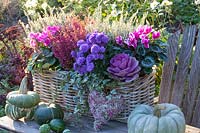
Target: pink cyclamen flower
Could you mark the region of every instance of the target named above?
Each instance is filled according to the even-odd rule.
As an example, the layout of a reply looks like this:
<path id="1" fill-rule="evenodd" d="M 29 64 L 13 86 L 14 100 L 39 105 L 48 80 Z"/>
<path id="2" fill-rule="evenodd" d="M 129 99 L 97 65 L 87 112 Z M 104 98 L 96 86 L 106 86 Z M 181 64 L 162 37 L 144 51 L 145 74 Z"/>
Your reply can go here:
<path id="1" fill-rule="evenodd" d="M 130 33 L 129 36 L 128 41 L 127 41 L 129 46 L 133 46 L 135 49 L 137 46 L 137 38 L 136 38 L 134 33 Z"/>
<path id="2" fill-rule="evenodd" d="M 144 30 L 144 26 L 140 26 L 134 31 L 138 32 L 136 33 L 140 35 L 143 34 Z"/>
<path id="3" fill-rule="evenodd" d="M 152 32 L 152 27 L 147 25 L 145 25 L 144 28 L 144 32 L 142 33 L 147 34 L 148 34 Z"/>
<path id="4" fill-rule="evenodd" d="M 152 34 L 152 38 L 154 39 L 158 39 L 160 36 L 160 32 L 156 31 L 155 30 Z"/>
<path id="5" fill-rule="evenodd" d="M 149 48 L 149 39 L 144 38 L 144 39 L 141 40 L 141 41 L 145 48 Z"/>
<path id="6" fill-rule="evenodd" d="M 123 44 L 123 40 L 122 36 L 117 36 L 115 39 L 115 40 L 118 45 L 122 45 Z"/>

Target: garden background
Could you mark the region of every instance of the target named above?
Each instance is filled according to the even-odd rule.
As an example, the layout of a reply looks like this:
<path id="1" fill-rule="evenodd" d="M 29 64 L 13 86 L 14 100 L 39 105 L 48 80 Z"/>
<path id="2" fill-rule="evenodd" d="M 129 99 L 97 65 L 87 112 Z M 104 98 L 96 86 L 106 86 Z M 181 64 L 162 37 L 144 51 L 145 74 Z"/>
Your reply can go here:
<path id="1" fill-rule="evenodd" d="M 28 21 L 34 21 L 43 16 L 49 15 L 53 8 L 57 8 L 61 11 L 64 11 L 66 13 L 72 12 L 77 15 L 80 15 L 82 19 L 91 16 L 95 16 L 96 11 L 97 7 L 101 7 L 102 11 L 98 19 L 109 19 L 109 21 L 114 21 L 118 20 L 123 16 L 128 22 L 130 19 L 133 26 L 137 26 L 141 24 L 145 24 L 152 25 L 156 29 L 161 31 L 162 33 L 163 40 L 166 40 L 168 36 L 178 30 L 183 28 L 186 24 L 198 24 L 200 21 L 200 0 L 132 0 L 64 0 L 0 0 L 0 117 L 5 115 L 4 110 L 5 101 L 5 97 L 7 93 L 18 88 L 19 84 L 21 80 L 25 74 L 24 71 L 27 66 L 28 59 L 33 51 L 29 46 L 29 44 L 23 41 L 23 37 L 26 36 L 25 33 L 20 25 L 23 22 L 25 25 Z M 156 91 L 157 96 L 159 92 L 160 79 L 162 72 L 162 64 L 157 68 Z"/>

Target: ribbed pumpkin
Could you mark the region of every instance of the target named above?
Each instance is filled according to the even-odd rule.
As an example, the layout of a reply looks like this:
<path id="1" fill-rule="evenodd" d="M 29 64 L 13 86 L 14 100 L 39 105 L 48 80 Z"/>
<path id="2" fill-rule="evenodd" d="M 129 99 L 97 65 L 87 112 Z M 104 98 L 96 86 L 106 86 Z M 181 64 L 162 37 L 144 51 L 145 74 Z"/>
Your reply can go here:
<path id="1" fill-rule="evenodd" d="M 159 104 L 154 107 L 153 107 L 146 105 L 141 105 L 137 106 L 131 114 L 128 119 L 128 133 L 184 133 L 185 131 L 185 119 L 183 114 L 180 109 L 180 108 L 175 105 L 166 103 L 162 103 L 164 104 Z"/>
<path id="2" fill-rule="evenodd" d="M 34 114 L 34 120 L 40 125 L 45 124 L 49 122 L 53 119 L 63 119 L 64 115 L 64 113 L 62 109 L 58 104 L 48 103 L 41 102 L 41 104 L 40 102 Z"/>
<path id="3" fill-rule="evenodd" d="M 39 103 L 40 99 L 39 95 L 35 92 L 31 91 L 27 91 L 28 82 L 28 78 L 26 75 L 22 80 L 20 86 L 20 87 L 18 91 L 13 91 L 7 94 L 6 101 L 5 112 L 7 116 L 14 120 L 17 120 L 24 117 L 27 119 L 31 119 L 34 113 L 34 107 Z"/>

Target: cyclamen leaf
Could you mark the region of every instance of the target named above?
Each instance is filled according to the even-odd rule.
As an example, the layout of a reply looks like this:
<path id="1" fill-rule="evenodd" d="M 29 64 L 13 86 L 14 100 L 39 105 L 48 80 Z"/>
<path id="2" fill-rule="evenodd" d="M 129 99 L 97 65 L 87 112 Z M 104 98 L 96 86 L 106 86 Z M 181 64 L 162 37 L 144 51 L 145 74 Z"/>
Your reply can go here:
<path id="1" fill-rule="evenodd" d="M 136 49 L 136 53 L 139 55 L 144 56 L 146 55 L 146 51 L 143 45 L 139 45 Z"/>
<path id="2" fill-rule="evenodd" d="M 156 63 L 155 62 L 154 58 L 150 56 L 146 56 L 144 60 L 141 61 L 141 65 L 144 67 L 149 68 L 154 67 L 152 66 Z"/>
<path id="3" fill-rule="evenodd" d="M 159 58 L 164 61 L 166 62 L 168 58 L 166 54 L 161 53 L 157 55 L 159 56 Z"/>

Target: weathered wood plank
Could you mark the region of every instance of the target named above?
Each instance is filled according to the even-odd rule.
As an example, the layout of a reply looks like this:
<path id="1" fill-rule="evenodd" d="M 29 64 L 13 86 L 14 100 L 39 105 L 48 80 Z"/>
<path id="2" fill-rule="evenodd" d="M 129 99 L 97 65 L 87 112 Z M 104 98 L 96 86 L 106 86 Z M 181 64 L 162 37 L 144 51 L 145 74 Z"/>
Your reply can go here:
<path id="1" fill-rule="evenodd" d="M 198 89 L 200 78 L 200 47 L 200 33 L 199 31 L 197 38 L 198 38 L 196 42 L 194 57 L 193 56 L 192 64 L 190 72 L 189 79 L 188 88 L 185 97 L 183 105 L 183 110 L 186 117 L 186 121 L 188 124 L 191 123 L 192 117 L 193 112 L 195 107 L 196 101 L 195 99 L 197 98 L 199 87 Z M 199 118 L 200 118 L 200 117 L 196 117 Z"/>
<path id="2" fill-rule="evenodd" d="M 182 100 L 183 102 L 184 87 L 186 78 L 188 74 L 188 69 L 189 63 L 191 56 L 193 46 L 195 38 L 195 36 L 197 28 L 195 25 L 191 25 L 193 26 L 187 26 L 184 31 L 183 36 L 182 46 L 180 51 L 179 62 L 178 60 L 178 65 L 176 73 L 176 77 L 174 82 L 174 86 L 173 88 L 171 102 L 179 106 L 181 106 Z"/>
<path id="3" fill-rule="evenodd" d="M 160 88 L 160 92 L 159 103 L 165 103 L 170 101 L 171 84 L 173 75 L 176 58 L 176 56 L 178 49 L 178 44 L 180 35 L 180 31 L 177 32 L 171 36 L 169 37 L 168 42 L 169 45 L 168 50 L 168 61 L 166 62 L 165 63 L 163 67 L 162 78 Z"/>
<path id="4" fill-rule="evenodd" d="M 200 128 L 200 91 L 196 100 L 196 105 L 194 111 L 192 120 L 191 125 L 193 125 Z"/>
<path id="5" fill-rule="evenodd" d="M 39 126 L 33 121 L 31 121 L 24 123 L 23 120 L 19 121 L 14 121 L 9 118 L 5 116 L 5 117 L 0 118 L 0 127 L 3 127 L 8 130 L 13 131 L 17 133 L 39 133 L 39 129 L 38 131 Z M 114 121 L 110 121 L 108 124 L 107 123 L 101 131 L 97 133 L 127 133 L 127 124 L 122 123 Z M 88 119 L 87 119 L 85 120 L 84 121 L 84 127 L 80 128 L 75 127 L 71 126 L 68 126 L 68 127 L 71 131 L 71 133 L 95 133 L 95 132 L 92 128 L 92 121 Z M 186 128 L 186 132 L 184 133 L 200 133 L 200 129 L 187 125 Z M 14 123 L 16 124 L 11 124 Z M 20 128 L 19 126 L 20 124 Z M 86 126 L 87 125 L 89 126 Z"/>

